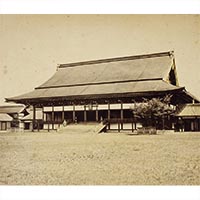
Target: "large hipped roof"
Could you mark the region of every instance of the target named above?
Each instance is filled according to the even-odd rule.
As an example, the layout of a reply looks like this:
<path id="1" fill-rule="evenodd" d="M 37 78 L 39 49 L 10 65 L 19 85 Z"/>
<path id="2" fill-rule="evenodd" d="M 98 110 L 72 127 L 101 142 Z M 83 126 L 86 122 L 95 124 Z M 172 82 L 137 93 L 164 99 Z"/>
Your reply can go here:
<path id="1" fill-rule="evenodd" d="M 77 63 L 62 65 L 60 65 L 57 72 L 46 82 L 38 88 L 52 87 L 69 86 L 88 84 L 94 84 L 114 82 L 128 81 L 132 80 L 159 79 L 163 79 L 169 72 L 172 66 L 173 62 L 168 53 L 167 55 L 164 54 L 163 56 L 157 57 L 140 58 L 130 57 L 126 57 L 119 59 L 109 59 L 94 61 Z"/>
<path id="2" fill-rule="evenodd" d="M 142 94 L 152 92 L 166 92 L 171 91 L 182 90 L 185 88 L 177 86 L 177 83 L 172 85 L 169 80 L 169 75 L 172 70 L 177 81 L 177 78 L 175 69 L 174 58 L 172 52 L 165 52 L 161 53 L 151 54 L 146 55 L 132 56 L 116 58 L 98 60 L 74 63 L 66 64 L 61 64 L 54 75 L 50 79 L 30 93 L 6 99 L 7 101 L 24 102 L 30 100 L 39 100 L 43 99 L 64 97 L 66 99 L 79 99 L 96 97 L 97 98 L 101 98 L 101 96 L 114 97 L 130 96 L 134 97 L 138 93 Z"/>

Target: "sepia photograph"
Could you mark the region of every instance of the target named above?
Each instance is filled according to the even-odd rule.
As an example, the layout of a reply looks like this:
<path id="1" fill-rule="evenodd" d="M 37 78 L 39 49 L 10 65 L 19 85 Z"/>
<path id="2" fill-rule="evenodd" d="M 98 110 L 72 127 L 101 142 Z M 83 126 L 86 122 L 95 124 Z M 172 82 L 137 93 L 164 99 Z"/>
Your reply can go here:
<path id="1" fill-rule="evenodd" d="M 163 15 L 139 15 L 133 14 L 119 15 L 66 15 L 8 15 L 0 14 L 0 170 L 0 185 L 103 185 L 160 185 L 200 185 L 200 57 L 200 15 Z"/>

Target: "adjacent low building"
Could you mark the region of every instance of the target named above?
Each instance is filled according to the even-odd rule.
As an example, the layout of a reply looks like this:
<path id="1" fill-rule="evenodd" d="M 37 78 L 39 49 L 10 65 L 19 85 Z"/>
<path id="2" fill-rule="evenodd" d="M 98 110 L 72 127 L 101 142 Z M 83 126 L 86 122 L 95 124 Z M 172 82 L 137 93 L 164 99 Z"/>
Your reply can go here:
<path id="1" fill-rule="evenodd" d="M 28 114 L 28 111 L 27 113 L 25 105 L 15 104 L 10 105 L 8 104 L 9 105 L 4 105 L 0 106 L 0 130 L 12 130 L 18 131 L 23 130 L 23 123 L 21 121 L 22 118 Z"/>
<path id="2" fill-rule="evenodd" d="M 185 104 L 176 116 L 177 118 L 177 119 L 176 126 L 177 124 L 176 130 L 179 131 L 200 131 L 200 103 L 196 104 L 192 103 L 194 104 Z"/>
<path id="3" fill-rule="evenodd" d="M 0 131 L 9 131 L 11 128 L 11 123 L 13 119 L 13 118 L 9 116 L 9 115 L 4 113 L 0 113 Z"/>

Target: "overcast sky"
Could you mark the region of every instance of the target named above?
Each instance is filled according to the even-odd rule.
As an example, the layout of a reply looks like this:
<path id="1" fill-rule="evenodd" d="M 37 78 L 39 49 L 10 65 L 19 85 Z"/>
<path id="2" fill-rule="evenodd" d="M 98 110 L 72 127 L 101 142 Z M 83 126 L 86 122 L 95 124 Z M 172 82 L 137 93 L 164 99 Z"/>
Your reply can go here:
<path id="1" fill-rule="evenodd" d="M 200 27 L 200 15 L 0 15 L 0 102 L 2 105 L 5 97 L 11 97 L 29 92 L 44 82 L 54 74 L 56 70 L 57 64 L 95 59 L 160 52 L 165 51 L 174 50 L 180 86 L 185 86 L 188 91 L 199 98 L 200 98 Z"/>

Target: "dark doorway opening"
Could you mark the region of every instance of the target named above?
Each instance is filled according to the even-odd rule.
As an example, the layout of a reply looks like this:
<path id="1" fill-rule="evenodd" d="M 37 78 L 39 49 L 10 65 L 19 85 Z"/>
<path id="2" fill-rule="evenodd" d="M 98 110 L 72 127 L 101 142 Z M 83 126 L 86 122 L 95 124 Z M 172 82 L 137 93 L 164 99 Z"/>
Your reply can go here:
<path id="1" fill-rule="evenodd" d="M 29 130 L 30 128 L 30 122 L 26 123 L 24 123 L 24 128 L 25 130 Z"/>
<path id="2" fill-rule="evenodd" d="M 128 119 L 133 118 L 133 112 L 130 110 L 124 110 L 123 113 L 124 118 L 130 118 Z"/>
<path id="3" fill-rule="evenodd" d="M 106 110 L 99 110 L 101 111 L 97 111 L 99 112 L 98 115 L 98 121 L 100 121 L 102 119 L 103 120 L 108 118 L 108 111 Z"/>
<path id="4" fill-rule="evenodd" d="M 73 112 L 71 111 L 66 111 L 68 112 L 64 112 L 64 119 L 67 121 L 72 121 L 73 119 Z"/>
<path id="5" fill-rule="evenodd" d="M 87 111 L 87 121 L 92 122 L 96 121 L 96 112 L 94 111 Z"/>
<path id="6" fill-rule="evenodd" d="M 77 119 L 77 122 L 83 122 L 84 120 L 84 111 L 76 111 L 75 115 Z"/>
<path id="7" fill-rule="evenodd" d="M 110 117 L 113 119 L 117 119 L 120 118 L 120 110 L 111 110 L 110 114 L 111 112 L 110 116 L 111 115 Z"/>

